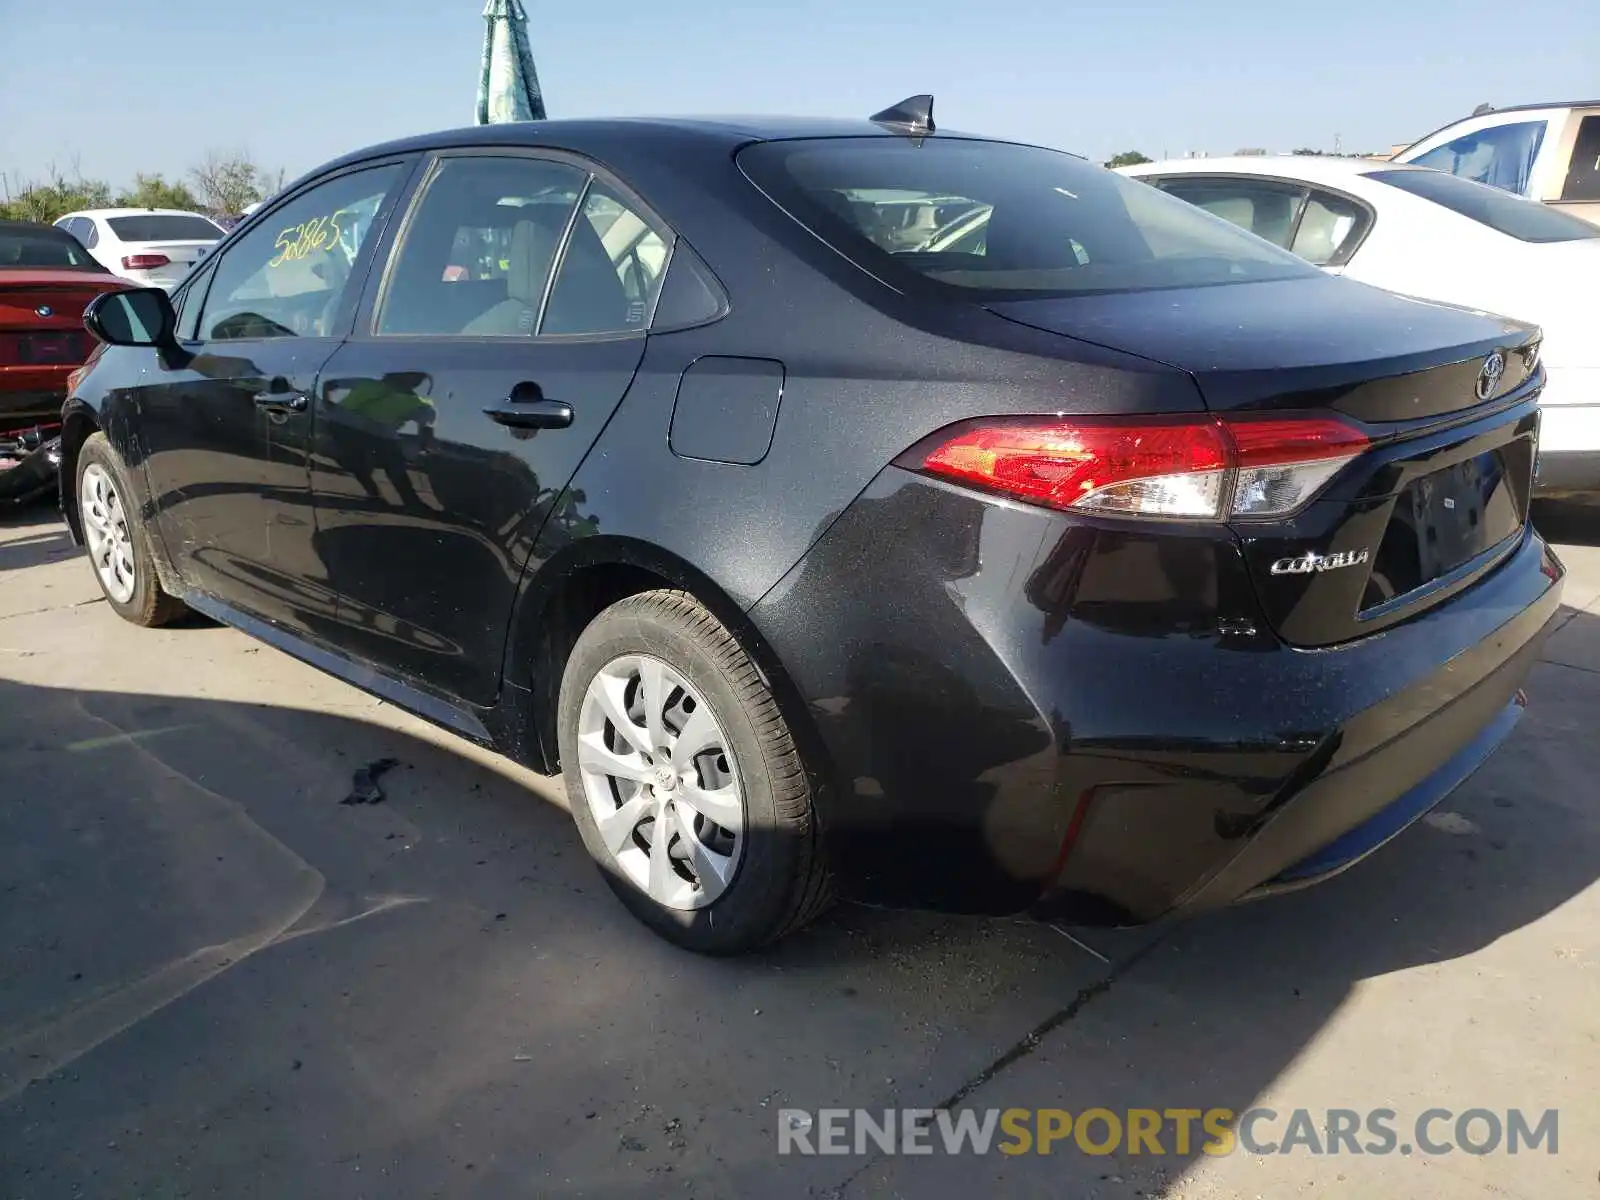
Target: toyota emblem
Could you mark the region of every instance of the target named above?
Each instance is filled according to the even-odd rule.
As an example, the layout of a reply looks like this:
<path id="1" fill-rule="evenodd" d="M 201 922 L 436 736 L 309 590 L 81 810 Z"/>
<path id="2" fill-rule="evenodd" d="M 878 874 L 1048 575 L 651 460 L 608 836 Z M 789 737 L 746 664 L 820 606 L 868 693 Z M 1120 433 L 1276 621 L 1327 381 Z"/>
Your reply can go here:
<path id="1" fill-rule="evenodd" d="M 1478 400 L 1483 401 L 1488 400 L 1495 392 L 1505 371 L 1505 360 L 1503 354 L 1497 351 L 1486 358 L 1481 368 L 1476 382 L 1475 393 Z"/>

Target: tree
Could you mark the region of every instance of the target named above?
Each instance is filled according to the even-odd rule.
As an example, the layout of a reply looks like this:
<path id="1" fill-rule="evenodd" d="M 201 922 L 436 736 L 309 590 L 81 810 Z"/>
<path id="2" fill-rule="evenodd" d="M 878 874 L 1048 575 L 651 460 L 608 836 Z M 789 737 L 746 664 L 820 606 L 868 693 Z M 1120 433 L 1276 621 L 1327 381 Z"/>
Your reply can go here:
<path id="1" fill-rule="evenodd" d="M 123 188 L 116 201 L 118 206 L 141 208 L 194 210 L 200 208 L 200 202 L 188 186 L 181 182 L 168 182 L 162 175 L 137 173 L 132 188 Z"/>
<path id="2" fill-rule="evenodd" d="M 1115 155 L 1103 164 L 1108 168 L 1113 168 L 1143 164 L 1154 161 L 1139 151 L 1126 151 Z"/>
<path id="3" fill-rule="evenodd" d="M 112 198 L 112 190 L 106 181 L 85 179 L 76 169 L 69 180 L 53 163 L 48 169 L 49 176 L 46 182 L 19 179 L 14 182 L 9 175 L 0 175 L 0 218 L 48 224 L 69 212 L 108 207 Z"/>
<path id="4" fill-rule="evenodd" d="M 1298 156 L 1326 156 L 1326 152 L 1317 149 L 1301 147 L 1292 151 L 1293 155 Z"/>
<path id="5" fill-rule="evenodd" d="M 190 170 L 189 177 L 194 184 L 203 206 L 214 215 L 235 215 L 251 204 L 263 199 L 272 182 L 267 173 L 244 152 L 222 152 L 213 150 L 208 153 L 200 164 Z"/>

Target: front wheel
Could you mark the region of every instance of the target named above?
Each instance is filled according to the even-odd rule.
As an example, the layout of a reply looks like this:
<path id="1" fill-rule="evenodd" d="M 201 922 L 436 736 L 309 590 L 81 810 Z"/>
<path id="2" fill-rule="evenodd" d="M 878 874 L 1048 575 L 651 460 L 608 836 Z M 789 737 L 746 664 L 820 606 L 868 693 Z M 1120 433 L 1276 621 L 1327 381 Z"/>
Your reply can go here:
<path id="1" fill-rule="evenodd" d="M 96 578 L 109 605 L 124 619 L 141 626 L 152 627 L 166 624 L 188 612 L 186 605 L 163 590 L 156 576 L 146 531 L 128 502 L 131 495 L 121 463 L 103 433 L 95 432 L 85 441 L 77 464 L 77 489 L 79 517 L 86 547 Z"/>
<path id="2" fill-rule="evenodd" d="M 580 635 L 563 675 L 558 713 L 561 759 L 573 816 L 588 849 L 616 894 L 636 917 L 679 947 L 725 955 L 749 950 L 799 928 L 825 908 L 832 894 L 812 805 L 810 783 L 787 725 L 760 673 L 734 637 L 693 597 L 677 591 L 655 591 L 626 598 L 603 611 Z"/>

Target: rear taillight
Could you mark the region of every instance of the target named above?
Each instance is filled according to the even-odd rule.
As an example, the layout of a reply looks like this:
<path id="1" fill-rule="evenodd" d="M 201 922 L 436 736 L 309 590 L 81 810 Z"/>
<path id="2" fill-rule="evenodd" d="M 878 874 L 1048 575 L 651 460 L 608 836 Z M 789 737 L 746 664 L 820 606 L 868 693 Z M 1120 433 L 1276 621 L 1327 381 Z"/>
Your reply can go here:
<path id="1" fill-rule="evenodd" d="M 122 257 L 123 268 L 129 270 L 149 270 L 169 265 L 171 261 L 168 256 L 161 254 L 136 254 Z"/>
<path id="2" fill-rule="evenodd" d="M 970 423 L 926 453 L 916 466 L 934 475 L 1058 508 L 1130 515 L 1198 519 L 1281 517 L 1298 509 L 1369 444 L 1364 433 L 1331 416 L 1276 416 L 1226 419 L 1207 416 L 1129 419 L 1012 419 Z"/>

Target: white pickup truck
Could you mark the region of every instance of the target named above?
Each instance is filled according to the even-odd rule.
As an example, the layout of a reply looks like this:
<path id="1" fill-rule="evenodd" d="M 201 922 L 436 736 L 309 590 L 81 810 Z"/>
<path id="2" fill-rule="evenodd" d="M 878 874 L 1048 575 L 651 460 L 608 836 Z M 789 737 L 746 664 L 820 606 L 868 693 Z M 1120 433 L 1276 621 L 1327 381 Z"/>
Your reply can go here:
<path id="1" fill-rule="evenodd" d="M 1393 157 L 1396 162 L 1417 164 L 1483 182 L 1543 202 L 1600 225 L 1600 100 L 1585 102 L 1539 104 L 1493 109 L 1483 106 L 1472 115 L 1433 132 Z"/>

